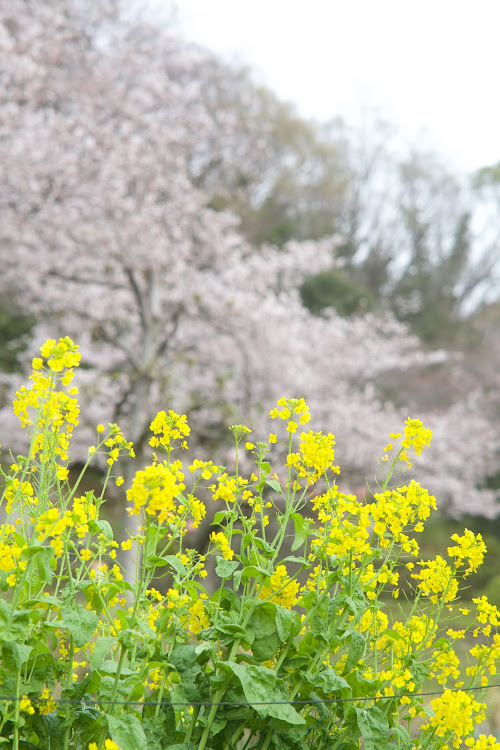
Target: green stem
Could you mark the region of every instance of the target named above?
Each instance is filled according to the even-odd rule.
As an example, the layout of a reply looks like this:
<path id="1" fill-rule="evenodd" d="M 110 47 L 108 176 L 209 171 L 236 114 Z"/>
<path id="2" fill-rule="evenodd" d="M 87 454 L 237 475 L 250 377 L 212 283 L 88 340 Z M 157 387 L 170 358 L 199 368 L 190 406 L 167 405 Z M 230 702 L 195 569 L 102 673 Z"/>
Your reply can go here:
<path id="1" fill-rule="evenodd" d="M 68 659 L 68 667 L 66 684 L 66 688 L 69 692 L 73 686 L 73 668 L 74 646 L 73 637 L 70 635 L 70 645 Z M 65 729 L 64 740 L 64 750 L 68 750 L 71 730 L 70 718 L 71 712 L 70 704 L 66 701 L 65 706 L 65 719 L 67 725 Z"/>
<path id="2" fill-rule="evenodd" d="M 13 741 L 12 750 L 19 750 L 19 729 L 18 725 L 20 713 L 20 677 L 21 679 L 20 671 L 18 671 L 16 681 L 16 697 L 14 711 L 15 711 L 14 716 Z"/>
<path id="3" fill-rule="evenodd" d="M 193 712 L 191 717 L 191 721 L 187 730 L 185 738 L 185 744 L 189 743 L 191 740 L 192 733 L 196 725 L 196 724 L 200 710 L 200 706 L 193 706 Z"/>
<path id="4" fill-rule="evenodd" d="M 223 696 L 231 676 L 228 675 L 221 686 L 215 694 L 214 701 L 209 714 L 205 728 L 199 742 L 198 750 L 205 750 L 206 745 L 209 737 L 211 726 L 213 722 L 221 700 Z"/>

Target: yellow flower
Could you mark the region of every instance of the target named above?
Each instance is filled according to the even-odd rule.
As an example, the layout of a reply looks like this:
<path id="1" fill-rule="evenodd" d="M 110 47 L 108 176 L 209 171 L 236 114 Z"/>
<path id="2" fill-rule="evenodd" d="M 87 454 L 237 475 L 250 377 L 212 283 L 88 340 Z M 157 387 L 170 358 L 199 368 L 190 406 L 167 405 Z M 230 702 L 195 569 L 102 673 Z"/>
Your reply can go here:
<path id="1" fill-rule="evenodd" d="M 415 454 L 419 456 L 425 446 L 429 446 L 432 438 L 432 431 L 424 426 L 420 420 L 408 418 L 405 423 L 405 437 L 402 442 L 402 448 L 407 449 L 413 447 Z"/>
<path id="2" fill-rule="evenodd" d="M 65 467 L 59 466 L 56 471 L 57 478 L 61 481 L 66 481 L 69 475 L 69 470 Z"/>
<path id="3" fill-rule="evenodd" d="M 182 448 L 187 448 L 187 444 L 184 438 L 190 435 L 190 429 L 186 420 L 186 415 L 180 415 L 169 409 L 168 415 L 165 411 L 159 411 L 150 426 L 150 430 L 154 433 L 155 437 L 151 438 L 150 445 L 154 447 L 162 446 L 168 450 L 172 447 L 173 440 L 179 440 Z"/>
<path id="4" fill-rule="evenodd" d="M 158 516 L 159 523 L 168 522 L 173 522 L 178 518 L 176 498 L 186 488 L 182 481 L 184 477 L 180 470 L 181 466 L 179 462 L 175 462 L 170 467 L 164 464 L 152 464 L 137 472 L 133 480 L 131 488 L 127 492 L 127 500 L 133 504 L 133 508 L 128 510 L 129 515 L 138 515 L 142 509 L 150 516 Z"/>
<path id="5" fill-rule="evenodd" d="M 210 535 L 210 539 L 216 546 L 220 548 L 222 555 L 224 559 L 231 560 L 234 556 L 234 551 L 230 547 L 229 542 L 223 532 L 212 532 Z"/>
<path id="6" fill-rule="evenodd" d="M 25 712 L 31 715 L 35 713 L 35 709 L 32 705 L 31 700 L 25 695 L 23 695 L 23 697 L 20 702 L 20 710 Z"/>
<path id="7" fill-rule="evenodd" d="M 289 580 L 289 576 L 285 565 L 281 564 L 276 569 L 270 577 L 270 586 L 263 586 L 259 599 L 265 599 L 270 598 L 271 600 L 287 609 L 291 609 L 298 601 L 299 583 L 293 579 Z"/>
<path id="8" fill-rule="evenodd" d="M 454 691 L 447 689 L 437 698 L 430 702 L 434 713 L 429 719 L 427 723 L 422 725 L 421 729 L 425 730 L 430 728 L 439 737 L 453 735 L 453 748 L 461 748 L 462 740 L 474 731 L 474 724 L 479 723 L 485 719 L 484 711 L 485 705 L 476 701 L 473 695 L 460 690 Z"/>
<path id="9" fill-rule="evenodd" d="M 465 529 L 462 537 L 457 534 L 452 535 L 452 540 L 456 542 L 456 546 L 448 547 L 448 555 L 456 560 L 456 566 L 461 567 L 465 560 L 468 565 L 467 569 L 463 573 L 464 577 L 469 575 L 471 572 L 475 572 L 482 563 L 486 552 L 486 547 L 482 539 L 481 534 L 474 535 L 472 531 Z"/>

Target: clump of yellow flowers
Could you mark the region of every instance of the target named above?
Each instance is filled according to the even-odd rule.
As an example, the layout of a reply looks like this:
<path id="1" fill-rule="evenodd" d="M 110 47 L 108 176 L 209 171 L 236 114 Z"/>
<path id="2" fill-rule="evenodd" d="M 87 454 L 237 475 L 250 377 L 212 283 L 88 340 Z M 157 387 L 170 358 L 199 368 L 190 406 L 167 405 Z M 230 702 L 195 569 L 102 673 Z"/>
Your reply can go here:
<path id="1" fill-rule="evenodd" d="M 249 440 L 251 429 L 241 424 L 230 425 L 236 454 L 232 468 L 189 455 L 190 428 L 185 415 L 161 410 L 150 424 L 152 455 L 131 474 L 122 467 L 136 455 L 117 424 L 97 425 L 97 439 L 80 474 L 70 473 L 70 444 L 79 420 L 78 389 L 71 383 L 80 361 L 79 347 L 67 337 L 46 341 L 34 361 L 30 386 L 18 389 L 13 408 L 31 438 L 27 454 L 13 459 L 8 471 L 4 470 L 0 535 L 0 743 L 15 749 L 54 745 L 63 750 L 124 750 L 174 748 L 194 750 L 304 750 L 308 748 L 430 750 L 500 750 L 495 736 L 477 733 L 486 711 L 484 698 L 500 662 L 500 611 L 482 595 L 465 608 L 458 599 L 462 583 L 482 565 L 487 550 L 480 535 L 467 529 L 452 536 L 450 546 L 434 559 L 421 559 L 418 540 L 437 500 L 413 478 L 398 479 L 431 443 L 432 433 L 419 419 L 407 418 L 403 434 L 392 433 L 379 466 L 387 466 L 375 491 L 362 499 L 341 489 L 333 434 L 306 429 L 312 416 L 303 398 L 281 398 L 269 417 L 286 423 L 265 441 Z M 123 499 L 135 531 L 117 534 L 103 512 L 109 483 L 124 485 L 123 475 L 130 476 Z M 89 462 L 98 460 L 104 473 L 101 493 L 80 490 Z M 206 502 L 216 510 L 203 548 L 195 548 L 193 530 L 206 523 Z M 240 455 L 255 462 L 249 477 L 239 474 Z M 387 601 L 404 597 L 408 604 L 399 617 Z"/>

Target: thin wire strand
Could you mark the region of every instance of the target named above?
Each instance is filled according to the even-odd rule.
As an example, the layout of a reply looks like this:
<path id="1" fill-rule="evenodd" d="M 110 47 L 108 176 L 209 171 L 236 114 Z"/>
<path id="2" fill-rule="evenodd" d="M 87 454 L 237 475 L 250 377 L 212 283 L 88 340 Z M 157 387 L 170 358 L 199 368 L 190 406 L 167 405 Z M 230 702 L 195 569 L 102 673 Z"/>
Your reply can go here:
<path id="1" fill-rule="evenodd" d="M 109 700 L 103 699 L 98 701 L 93 699 L 86 700 L 82 699 L 58 698 L 39 698 L 33 699 L 32 703 L 52 702 L 59 704 L 83 704 L 87 706 L 114 705 L 163 706 L 187 706 L 191 707 L 200 706 L 211 707 L 215 706 L 226 707 L 232 707 L 276 705 L 307 705 L 339 703 L 390 700 L 405 698 L 418 698 L 443 694 L 445 690 L 438 690 L 420 693 L 408 693 L 389 696 L 364 696 L 348 698 L 318 699 L 294 699 L 287 701 L 258 701 L 254 702 L 232 701 L 223 701 L 216 703 L 205 701 L 182 702 L 174 701 L 137 701 Z M 451 692 L 479 690 L 486 690 L 500 687 L 500 683 L 479 687 L 468 687 L 449 689 Z M 23 697 L 0 696 L 0 702 L 14 702 L 23 700 Z"/>

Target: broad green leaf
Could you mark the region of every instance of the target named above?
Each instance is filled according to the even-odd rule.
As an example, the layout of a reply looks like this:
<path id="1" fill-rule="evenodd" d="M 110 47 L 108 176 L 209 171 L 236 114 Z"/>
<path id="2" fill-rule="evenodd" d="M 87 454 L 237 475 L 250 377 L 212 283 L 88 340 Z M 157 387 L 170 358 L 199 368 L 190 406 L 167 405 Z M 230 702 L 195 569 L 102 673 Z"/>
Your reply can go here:
<path id="1" fill-rule="evenodd" d="M 273 489 L 273 490 L 279 494 L 282 494 L 282 488 L 278 480 L 270 479 L 265 481 L 265 483 Z"/>
<path id="2" fill-rule="evenodd" d="M 102 636 L 97 639 L 90 661 L 90 665 L 91 669 L 95 669 L 99 667 L 117 640 L 116 638 L 109 636 Z"/>
<path id="3" fill-rule="evenodd" d="M 83 608 L 67 608 L 60 611 L 62 623 L 70 632 L 77 647 L 83 647 L 92 640 L 98 621 L 98 617 L 95 613 Z"/>
<path id="4" fill-rule="evenodd" d="M 0 599 L 0 641 L 21 641 L 25 639 L 30 623 L 30 619 L 34 610 L 16 610 L 11 617 L 10 610 L 10 605 L 2 599 Z"/>
<path id="5" fill-rule="evenodd" d="M 96 523 L 100 531 L 103 535 L 107 541 L 113 541 L 113 530 L 109 522 L 101 519 L 96 521 Z"/>
<path id="6" fill-rule="evenodd" d="M 54 554 L 54 550 L 51 546 L 33 545 L 22 550 L 21 559 L 28 561 L 35 558 L 40 578 L 43 582 L 51 584 L 54 574 L 50 564 Z"/>
<path id="7" fill-rule="evenodd" d="M 275 621 L 278 635 L 281 641 L 284 642 L 288 639 L 291 633 L 292 627 L 292 616 L 291 611 L 284 608 L 278 605 L 276 612 L 276 617 Z"/>
<path id="8" fill-rule="evenodd" d="M 344 673 L 349 673 L 357 664 L 364 654 L 365 644 L 365 639 L 361 633 L 355 632 L 350 637 L 351 639 L 346 663 L 344 669 Z"/>
<path id="9" fill-rule="evenodd" d="M 14 641 L 3 642 L 2 649 L 2 658 L 3 664 L 9 671 L 17 672 L 26 661 L 27 661 L 32 650 L 32 647 L 17 643 Z"/>
<path id="10" fill-rule="evenodd" d="M 238 624 L 229 622 L 230 623 L 222 623 L 217 625 L 212 628 L 215 632 L 223 635 L 242 636 L 242 637 L 246 635 L 246 631 L 245 628 Z"/>
<path id="11" fill-rule="evenodd" d="M 380 709 L 374 706 L 369 708 L 355 707 L 357 718 L 357 723 L 364 740 L 364 746 L 366 750 L 384 750 L 388 747 L 389 739 L 389 727 L 387 719 Z"/>
<path id="12" fill-rule="evenodd" d="M 214 516 L 213 523 L 215 525 L 220 525 L 223 520 L 227 520 L 234 521 L 238 519 L 238 515 L 235 511 L 227 510 L 222 511 L 218 511 Z"/>
<path id="13" fill-rule="evenodd" d="M 135 715 L 122 713 L 119 717 L 108 715 L 107 718 L 110 735 L 112 740 L 117 743 L 121 750 L 137 750 L 140 748 L 147 748 L 147 739 L 140 721 Z"/>
<path id="14" fill-rule="evenodd" d="M 263 662 L 273 658 L 276 654 L 281 645 L 281 641 L 278 635 L 277 630 L 271 634 L 263 638 L 255 637 L 251 645 L 251 650 L 253 655 L 258 662 Z"/>
<path id="15" fill-rule="evenodd" d="M 350 687 L 346 680 L 342 677 L 333 669 L 329 668 L 313 675 L 309 678 L 309 682 L 317 688 L 319 688 L 328 694 Z"/>
<path id="16" fill-rule="evenodd" d="M 262 576 L 268 577 L 272 573 L 259 566 L 253 565 L 248 565 L 243 568 L 241 576 L 242 580 L 244 581 L 250 578 L 259 578 Z"/>
<path id="17" fill-rule="evenodd" d="M 239 566 L 239 562 L 235 561 L 227 560 L 220 556 L 216 556 L 217 564 L 215 570 L 216 573 L 220 578 L 227 579 L 231 578 L 234 572 Z"/>
<path id="18" fill-rule="evenodd" d="M 159 567 L 163 567 L 170 563 L 165 558 L 155 555 L 148 555 L 145 566 L 148 570 Z"/>
<path id="19" fill-rule="evenodd" d="M 177 643 L 175 646 L 169 658 L 169 660 L 179 672 L 184 671 L 197 661 L 199 654 L 197 651 L 197 645 L 189 643 Z"/>
<path id="20" fill-rule="evenodd" d="M 116 674 L 118 667 L 118 662 L 111 660 L 105 660 L 95 668 L 100 672 L 103 672 L 109 674 Z M 134 670 L 127 667 L 122 666 L 120 670 L 120 675 L 124 676 L 128 676 L 134 674 Z"/>
<path id="21" fill-rule="evenodd" d="M 245 664 L 240 664 L 233 662 L 220 662 L 216 665 L 225 671 L 230 671 L 236 676 L 240 683 L 247 701 L 252 704 L 274 700 L 270 696 L 274 689 L 276 681 L 276 673 L 272 670 L 265 667 Z M 259 710 L 259 706 L 255 706 L 255 710 Z"/>
<path id="22" fill-rule="evenodd" d="M 305 721 L 290 704 L 286 703 L 277 706 L 274 702 L 285 701 L 282 695 L 275 689 L 276 673 L 268 668 L 245 664 L 239 664 L 232 662 L 222 662 L 217 664 L 225 671 L 229 670 L 236 676 L 240 683 L 246 699 L 261 717 L 270 716 L 293 725 L 303 725 Z"/>
<path id="23" fill-rule="evenodd" d="M 255 632 L 256 636 L 260 638 L 269 636 L 276 632 L 277 632 L 276 619 L 277 606 L 274 602 L 268 601 L 270 602 L 259 602 L 255 607 L 248 622 L 249 628 Z"/>
<path id="24" fill-rule="evenodd" d="M 174 555 L 167 555 L 162 558 L 180 575 L 185 575 L 187 571 L 184 565 L 178 557 Z"/>
<path id="25" fill-rule="evenodd" d="M 22 549 L 21 554 L 21 559 L 27 561 L 33 559 L 41 551 L 45 549 L 42 545 L 31 545 Z M 53 551 L 51 547 L 49 549 Z"/>
<path id="26" fill-rule="evenodd" d="M 298 513 L 292 513 L 291 518 L 294 524 L 295 538 L 291 547 L 291 551 L 294 552 L 302 546 L 304 545 L 309 535 L 309 530 L 312 523 L 311 519 L 305 518 Z"/>
<path id="27" fill-rule="evenodd" d="M 63 717 L 51 715 L 42 715 L 35 713 L 32 718 L 33 727 L 39 739 L 44 750 L 60 750 L 64 745 L 65 730 Z"/>

